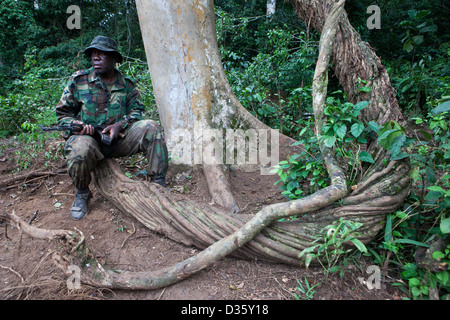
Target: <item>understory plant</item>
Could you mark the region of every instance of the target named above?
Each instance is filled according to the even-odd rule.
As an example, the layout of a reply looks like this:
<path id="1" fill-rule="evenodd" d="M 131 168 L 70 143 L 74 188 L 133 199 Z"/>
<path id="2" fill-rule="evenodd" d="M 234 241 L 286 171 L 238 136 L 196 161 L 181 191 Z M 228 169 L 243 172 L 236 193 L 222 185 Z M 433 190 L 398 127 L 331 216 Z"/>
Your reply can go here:
<path id="1" fill-rule="evenodd" d="M 335 149 L 336 156 L 340 161 L 348 175 L 347 180 L 349 186 L 353 184 L 363 163 L 374 163 L 373 157 L 367 152 L 360 149 L 362 145 L 367 143 L 369 135 L 373 136 L 375 123 L 371 123 L 367 126 L 357 118 L 362 110 L 368 105 L 368 101 L 362 101 L 355 104 L 348 102 L 343 103 L 337 98 L 330 97 L 324 110 L 327 120 L 323 126 L 321 135 L 317 138 L 314 134 L 312 128 L 313 124 L 312 120 L 303 124 L 303 128 L 299 134 L 299 140 L 294 145 L 302 145 L 302 150 L 300 154 L 294 154 L 274 167 L 271 173 L 277 173 L 280 178 L 275 184 L 279 184 L 283 195 L 291 199 L 297 199 L 303 197 L 329 185 L 330 183 L 326 169 L 320 153 L 318 139 L 320 139 L 327 147 Z M 309 181 L 309 186 L 300 183 L 300 181 Z"/>
<path id="2" fill-rule="evenodd" d="M 395 284 L 404 290 L 413 299 L 447 299 L 450 287 L 448 267 L 449 258 L 450 206 L 450 136 L 448 130 L 450 115 L 450 104 L 448 86 L 444 90 L 442 98 L 429 102 L 429 111 L 426 117 L 415 117 L 411 119 L 417 127 L 410 135 L 404 127 L 394 122 L 390 122 L 378 128 L 378 142 L 390 152 L 390 160 L 409 158 L 412 168 L 411 175 L 413 187 L 403 207 L 396 212 L 387 216 L 384 232 L 381 242 L 376 250 L 369 248 L 377 263 L 383 264 L 385 271 L 390 264 L 399 270 L 401 280 Z M 424 263 L 417 260 L 417 250 L 429 250 L 432 260 Z M 433 244 L 443 242 L 444 246 L 436 250 Z"/>
<path id="3" fill-rule="evenodd" d="M 343 256 L 351 252 L 352 248 L 348 244 L 351 242 L 359 251 L 364 253 L 367 252 L 366 246 L 357 238 L 358 234 L 357 229 L 361 227 L 361 223 L 340 218 L 332 224 L 325 227 L 318 234 L 313 242 L 314 244 L 306 248 L 300 252 L 299 257 L 304 262 L 307 269 L 313 261 L 318 262 L 323 268 L 326 276 L 339 270 L 342 277 L 345 274 L 341 264 L 338 263 Z"/>
<path id="4" fill-rule="evenodd" d="M 317 292 L 313 289 L 319 285 L 321 284 L 319 283 L 318 283 L 312 286 L 309 284 L 308 280 L 305 275 L 304 280 L 305 284 L 303 285 L 301 281 L 297 279 L 298 287 L 295 288 L 298 293 L 298 295 L 296 292 L 292 293 L 292 294 L 296 300 L 301 300 L 299 299 L 308 300 L 312 300 L 314 295 Z"/>

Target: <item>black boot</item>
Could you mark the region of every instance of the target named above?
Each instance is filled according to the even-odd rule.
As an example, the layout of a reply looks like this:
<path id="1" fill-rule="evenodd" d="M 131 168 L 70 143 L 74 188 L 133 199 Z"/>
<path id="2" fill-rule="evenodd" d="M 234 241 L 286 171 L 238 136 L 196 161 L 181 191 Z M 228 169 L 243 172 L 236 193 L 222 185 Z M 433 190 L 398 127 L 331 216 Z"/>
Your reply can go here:
<path id="1" fill-rule="evenodd" d="M 151 180 L 153 181 L 151 182 L 156 183 L 164 187 L 166 187 L 165 177 L 164 179 L 164 177 L 161 177 L 157 178 Z"/>
<path id="2" fill-rule="evenodd" d="M 73 202 L 71 210 L 71 215 L 74 220 L 81 220 L 89 211 L 88 207 L 89 201 L 92 195 L 92 194 L 89 189 L 83 190 L 81 190 L 77 189 L 74 202 Z"/>

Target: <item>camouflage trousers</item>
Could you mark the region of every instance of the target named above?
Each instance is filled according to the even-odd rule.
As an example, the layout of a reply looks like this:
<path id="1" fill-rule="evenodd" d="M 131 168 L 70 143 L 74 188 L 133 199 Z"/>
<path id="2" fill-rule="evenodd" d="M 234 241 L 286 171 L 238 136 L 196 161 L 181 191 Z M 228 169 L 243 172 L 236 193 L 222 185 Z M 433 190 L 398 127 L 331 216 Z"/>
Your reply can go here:
<path id="1" fill-rule="evenodd" d="M 129 156 L 141 152 L 145 154 L 148 160 L 147 176 L 152 180 L 165 177 L 168 167 L 168 153 L 163 130 L 154 120 L 141 120 L 134 123 L 126 129 L 124 137 L 109 146 L 104 145 L 92 136 L 86 135 L 72 135 L 67 141 L 64 149 L 68 164 L 68 172 L 76 188 L 82 190 L 88 188 L 91 180 L 91 173 L 96 167 L 98 162 L 106 158 L 115 158 Z"/>

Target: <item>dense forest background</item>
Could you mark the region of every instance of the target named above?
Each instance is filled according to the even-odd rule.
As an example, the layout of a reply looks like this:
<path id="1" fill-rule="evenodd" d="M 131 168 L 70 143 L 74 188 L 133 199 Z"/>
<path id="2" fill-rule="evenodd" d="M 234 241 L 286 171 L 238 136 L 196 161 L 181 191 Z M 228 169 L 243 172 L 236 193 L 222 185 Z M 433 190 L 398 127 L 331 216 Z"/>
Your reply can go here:
<path id="1" fill-rule="evenodd" d="M 405 289 L 414 299 L 426 299 L 436 295 L 444 299 L 448 293 L 449 275 L 446 269 L 421 268 L 414 257 L 417 248 L 427 248 L 432 240 L 440 237 L 448 241 L 450 197 L 449 165 L 450 145 L 448 128 L 449 120 L 450 33 L 449 4 L 444 0 L 411 1 L 391 0 L 347 0 L 345 7 L 350 21 L 362 38 L 373 47 L 387 69 L 402 109 L 408 121 L 408 151 L 414 169 L 412 175 L 416 185 L 403 208 L 389 216 L 385 232 L 369 249 L 369 253 L 380 266 L 394 265 L 404 280 L 396 285 Z M 23 142 L 35 142 L 36 148 L 42 147 L 49 136 L 39 135 L 37 124 L 51 124 L 56 122 L 54 108 L 70 75 L 77 70 L 91 66 L 83 51 L 97 34 L 115 38 L 125 59 L 118 68 L 136 79 L 150 118 L 158 119 L 134 1 L 126 0 L 105 1 L 101 0 L 2 0 L 0 8 L 0 138 L 16 139 Z M 312 126 L 311 86 L 318 49 L 319 34 L 298 18 L 289 2 L 278 1 L 275 13 L 268 17 L 266 13 L 266 0 L 215 0 L 218 43 L 224 67 L 235 94 L 246 108 L 265 123 L 296 139 L 306 142 L 312 141 L 306 129 Z M 326 181 L 320 159 L 307 156 L 301 165 L 286 167 L 291 171 L 297 171 L 311 180 L 311 185 L 322 186 Z M 345 105 L 346 97 L 337 80 L 330 76 L 328 105 L 332 107 Z M 72 13 L 66 13 L 69 5 L 77 5 L 81 10 L 81 25 L 79 29 L 69 29 L 66 22 Z M 380 29 L 368 29 L 367 22 L 372 13 L 366 11 L 371 4 L 380 7 Z M 17 154 L 17 163 L 25 170 L 37 149 L 29 149 L 27 154 Z M 449 246 L 433 256 L 435 260 L 448 266 Z M 285 185 L 284 190 L 286 197 L 298 197 L 302 194 Z M 308 155 L 314 154 L 313 146 L 309 144 Z M 362 91 L 372 89 L 362 86 Z"/>

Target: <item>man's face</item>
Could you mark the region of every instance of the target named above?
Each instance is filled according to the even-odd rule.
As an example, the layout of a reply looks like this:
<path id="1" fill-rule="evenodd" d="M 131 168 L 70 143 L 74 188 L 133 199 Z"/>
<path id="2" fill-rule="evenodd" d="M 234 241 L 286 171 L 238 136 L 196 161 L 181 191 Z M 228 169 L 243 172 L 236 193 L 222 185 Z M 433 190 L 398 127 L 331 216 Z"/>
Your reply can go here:
<path id="1" fill-rule="evenodd" d="M 114 66 L 116 62 L 116 61 L 115 57 L 111 54 L 109 53 L 95 49 L 92 51 L 91 60 L 94 69 L 96 70 L 98 74 L 106 74 L 113 70 L 114 70 Z"/>

